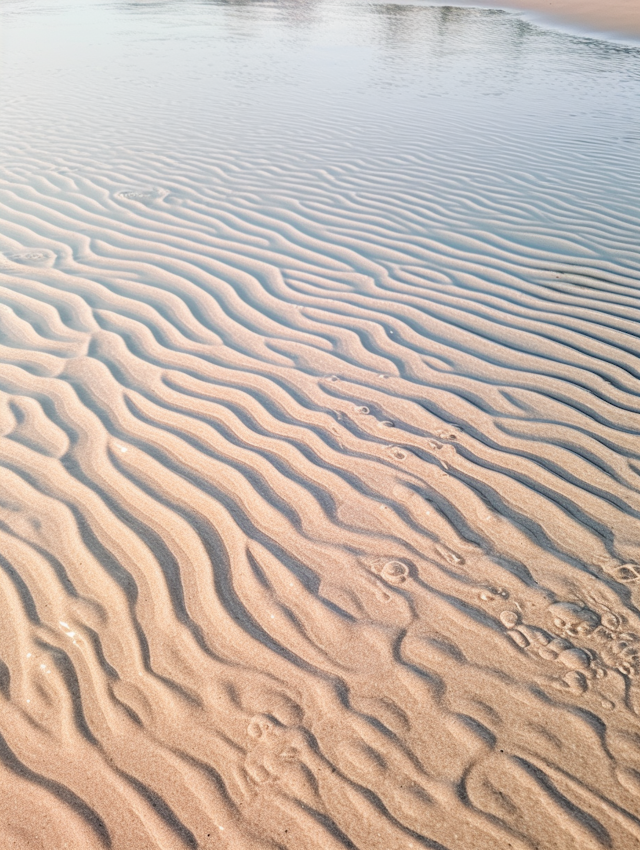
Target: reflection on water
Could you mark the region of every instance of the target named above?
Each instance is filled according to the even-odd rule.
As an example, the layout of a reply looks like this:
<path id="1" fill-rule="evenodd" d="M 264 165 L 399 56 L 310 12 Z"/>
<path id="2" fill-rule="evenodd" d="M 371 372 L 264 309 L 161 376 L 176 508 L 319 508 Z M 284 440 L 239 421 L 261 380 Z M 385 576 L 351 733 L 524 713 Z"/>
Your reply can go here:
<path id="1" fill-rule="evenodd" d="M 143 90 L 160 84 L 168 96 L 185 97 L 206 110 L 218 97 L 282 109 L 281 85 L 298 89 L 295 110 L 322 121 L 321 110 L 337 101 L 351 98 L 357 115 L 365 110 L 393 123 L 394 102 L 413 109 L 416 128 L 447 108 L 433 100 L 444 97 L 474 112 L 488 108 L 506 125 L 535 111 L 538 121 L 585 109 L 593 116 L 609 113 L 617 121 L 635 121 L 640 71 L 640 49 L 544 30 L 505 12 L 465 8 L 329 2 L 266 2 L 247 0 L 202 0 L 198 2 L 129 2 L 70 4 L 15 2 L 3 6 L 4 85 L 0 89 L 1 98 L 23 96 L 57 107 L 68 92 L 46 84 L 51 72 L 77 76 L 77 82 L 113 104 L 120 93 L 119 84 L 126 76 L 127 100 L 143 111 L 147 100 Z M 495 96 L 505 99 L 496 112 Z M 385 97 L 382 89 L 396 89 Z"/>

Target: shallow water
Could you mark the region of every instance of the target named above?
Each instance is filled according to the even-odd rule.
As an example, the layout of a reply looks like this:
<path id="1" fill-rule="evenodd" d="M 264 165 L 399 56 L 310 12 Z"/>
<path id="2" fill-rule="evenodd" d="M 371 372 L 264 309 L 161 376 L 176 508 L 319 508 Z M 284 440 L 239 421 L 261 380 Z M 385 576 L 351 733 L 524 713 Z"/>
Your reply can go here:
<path id="1" fill-rule="evenodd" d="M 640 49 L 541 29 L 504 12 L 391 4 L 286 2 L 5 3 L 0 13 L 0 828 L 3 846 L 22 848 L 453 848 L 631 848 L 640 840 L 640 692 L 640 456 L 639 347 Z"/>

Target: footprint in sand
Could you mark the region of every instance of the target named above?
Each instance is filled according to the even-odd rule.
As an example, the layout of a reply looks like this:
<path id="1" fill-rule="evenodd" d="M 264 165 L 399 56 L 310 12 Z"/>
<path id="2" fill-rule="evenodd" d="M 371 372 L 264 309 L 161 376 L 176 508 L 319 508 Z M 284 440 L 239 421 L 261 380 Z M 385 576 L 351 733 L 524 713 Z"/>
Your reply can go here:
<path id="1" fill-rule="evenodd" d="M 590 681 L 603 679 L 608 672 L 621 674 L 628 680 L 640 676 L 640 637 L 633 632 L 624 630 L 624 621 L 622 617 L 608 610 L 599 612 L 580 602 L 561 601 L 551 604 L 546 611 L 557 634 L 553 634 L 542 628 L 522 623 L 519 612 L 506 610 L 500 614 L 500 621 L 515 644 L 527 652 L 535 652 L 543 660 L 553 662 L 568 670 L 555 684 L 559 687 L 580 694 L 588 690 Z M 579 647 L 576 642 L 584 644 Z"/>
<path id="2" fill-rule="evenodd" d="M 624 564 L 614 569 L 611 574 L 616 580 L 625 583 L 633 583 L 640 580 L 640 565 L 629 563 L 628 564 Z"/>
<path id="3" fill-rule="evenodd" d="M 451 429 L 445 429 L 437 432 L 436 435 L 439 439 L 444 440 L 449 440 L 454 441 L 458 439 L 458 434 L 455 430 Z"/>
<path id="4" fill-rule="evenodd" d="M 585 606 L 570 602 L 561 602 L 550 605 L 547 612 L 553 620 L 554 626 L 567 635 L 585 637 L 591 634 L 600 624 L 601 617 L 595 612 Z"/>
<path id="5" fill-rule="evenodd" d="M 640 565 L 631 562 L 622 564 L 617 560 L 609 558 L 596 558 L 596 565 L 615 580 L 625 584 L 632 584 L 640 580 Z"/>
<path id="6" fill-rule="evenodd" d="M 257 785 L 276 782 L 287 773 L 292 765 L 298 764 L 306 742 L 303 731 L 283 726 L 274 718 L 268 715 L 256 715 L 249 723 L 247 731 L 249 738 L 249 750 L 245 759 L 244 768 L 251 782 Z"/>
<path id="7" fill-rule="evenodd" d="M 465 559 L 458 553 L 451 549 L 440 544 L 435 546 L 436 551 L 450 564 L 456 566 L 461 566 L 465 564 Z"/>
<path id="8" fill-rule="evenodd" d="M 599 613 L 581 603 L 561 602 L 549 606 L 548 613 L 553 620 L 554 626 L 565 635 L 577 638 L 588 639 L 598 647 L 590 651 L 598 658 L 603 667 L 615 670 L 630 678 L 640 675 L 640 639 L 635 633 L 624 630 L 623 618 L 608 610 Z"/>
<path id="9" fill-rule="evenodd" d="M 6 255 L 7 260 L 11 263 L 16 263 L 22 265 L 39 267 L 52 266 L 56 259 L 56 253 L 47 249 L 25 249 Z"/>
<path id="10" fill-rule="evenodd" d="M 405 562 L 392 558 L 375 558 L 366 562 L 368 574 L 364 583 L 369 593 L 361 598 L 362 605 L 373 621 L 397 628 L 407 628 L 415 617 L 412 600 L 403 590 L 408 590 L 407 584 L 411 576 L 411 568 Z"/>
<path id="11" fill-rule="evenodd" d="M 246 796 L 282 794 L 299 802 L 303 807 L 316 809 L 319 804 L 315 771 L 323 760 L 314 749 L 310 736 L 303 728 L 285 726 L 269 715 L 260 714 L 253 717 L 248 726 L 249 748 L 239 780 Z"/>
<path id="12" fill-rule="evenodd" d="M 498 600 L 504 601 L 509 599 L 509 592 L 504 588 L 489 587 L 485 586 L 478 594 L 479 600 L 486 602 L 494 602 Z"/>
<path id="13" fill-rule="evenodd" d="M 506 610 L 500 614 L 500 621 L 507 630 L 507 634 L 518 647 L 537 653 L 542 660 L 552 662 L 568 670 L 553 684 L 562 689 L 567 689 L 576 694 L 582 694 L 587 690 L 589 681 L 598 675 L 599 668 L 592 653 L 576 646 L 564 637 L 555 636 L 544 629 L 522 623 L 519 612 Z M 582 609 L 578 606 L 571 607 L 571 603 L 557 603 L 553 608 L 554 623 L 562 623 L 562 629 L 568 622 L 572 629 L 578 625 L 592 622 L 593 618 L 589 618 L 588 609 Z M 577 619 L 578 612 L 582 612 L 581 617 Z"/>
<path id="14" fill-rule="evenodd" d="M 405 583 L 410 573 L 409 567 L 403 562 L 396 560 L 389 560 L 378 568 L 374 567 L 374 571 L 383 579 L 394 586 L 398 586 Z"/>
<path id="15" fill-rule="evenodd" d="M 599 642 L 599 656 L 603 664 L 612 670 L 616 670 L 624 676 L 630 679 L 640 676 L 640 639 L 636 633 L 622 631 L 610 632 L 604 628 L 599 628 L 594 634 L 594 639 Z"/>
<path id="16" fill-rule="evenodd" d="M 123 202 L 133 203 L 148 204 L 163 197 L 165 194 L 162 190 L 155 188 L 129 188 L 118 191 L 115 195 L 116 200 Z"/>

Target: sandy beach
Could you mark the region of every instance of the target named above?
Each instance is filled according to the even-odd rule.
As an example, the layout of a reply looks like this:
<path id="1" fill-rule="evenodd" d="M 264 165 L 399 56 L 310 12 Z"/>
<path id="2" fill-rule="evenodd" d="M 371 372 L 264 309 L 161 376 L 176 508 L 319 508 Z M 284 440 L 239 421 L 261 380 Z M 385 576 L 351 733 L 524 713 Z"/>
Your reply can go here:
<path id="1" fill-rule="evenodd" d="M 16 850 L 626 850 L 640 846 L 640 171 L 640 48 L 555 30 L 499 10 L 357 3 L 97 3 L 11 0 L 0 11 L 0 541 L 0 847 Z M 640 34 L 639 13 L 623 0 L 606 8 L 563 0 L 552 11 L 600 30 Z"/>

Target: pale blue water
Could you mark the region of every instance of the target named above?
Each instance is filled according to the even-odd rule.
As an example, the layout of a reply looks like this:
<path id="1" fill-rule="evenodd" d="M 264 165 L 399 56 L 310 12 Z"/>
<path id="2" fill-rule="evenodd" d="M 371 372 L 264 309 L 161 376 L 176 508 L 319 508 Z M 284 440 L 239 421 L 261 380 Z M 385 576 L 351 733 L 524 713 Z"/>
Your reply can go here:
<path id="1" fill-rule="evenodd" d="M 10 2 L 3 4 L 0 90 L 2 157 L 28 150 L 39 158 L 61 154 L 113 158 L 132 146 L 161 153 L 174 161 L 189 150 L 197 156 L 209 151 L 262 163 L 303 169 L 357 162 L 358 174 L 365 175 L 372 156 L 422 157 L 421 176 L 426 191 L 446 173 L 466 181 L 469 195 L 487 197 L 508 177 L 518 202 L 528 206 L 541 184 L 571 205 L 601 207 L 636 219 L 640 194 L 640 48 L 542 29 L 501 11 L 385 4 L 302 2 L 33 3 Z M 543 212 L 529 209 L 535 221 Z"/>
<path id="2" fill-rule="evenodd" d="M 366 152 L 385 142 L 406 147 L 446 134 L 441 148 L 490 146 L 504 151 L 511 143 L 544 142 L 546 153 L 574 143 L 577 157 L 602 150 L 602 168 L 619 155 L 621 168 L 637 155 L 640 82 L 640 48 L 544 30 L 501 11 L 386 4 L 311 2 L 242 2 L 90 3 L 6 2 L 2 9 L 2 104 L 8 111 L 2 134 L 28 114 L 30 123 L 20 127 L 22 143 L 43 142 L 42 131 L 58 135 L 73 130 L 77 143 L 91 144 L 122 130 L 121 143 L 145 134 L 155 136 L 158 145 L 200 133 L 212 140 L 232 138 L 244 148 L 258 151 L 264 140 L 303 146 L 308 133 Z"/>

